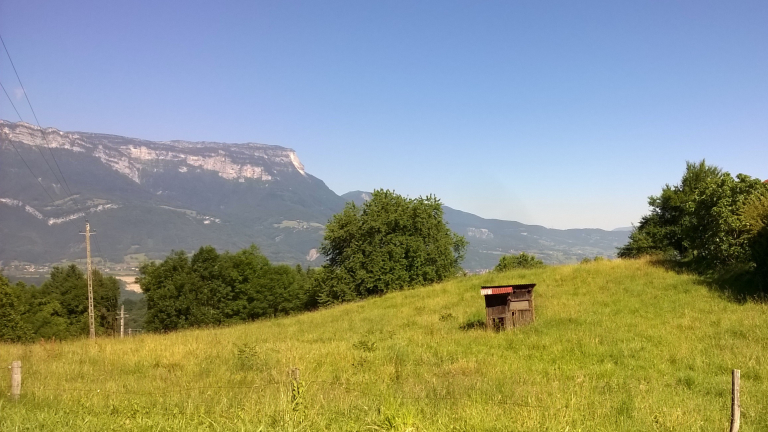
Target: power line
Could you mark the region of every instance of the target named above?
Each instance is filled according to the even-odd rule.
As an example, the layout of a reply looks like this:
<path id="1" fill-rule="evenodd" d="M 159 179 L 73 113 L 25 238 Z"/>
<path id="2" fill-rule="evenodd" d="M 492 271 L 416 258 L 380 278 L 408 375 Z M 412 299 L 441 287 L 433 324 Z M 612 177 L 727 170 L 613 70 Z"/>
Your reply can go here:
<path id="1" fill-rule="evenodd" d="M 11 105 L 19 118 L 19 119 L 23 121 L 22 117 L 16 107 L 4 86 L 3 86 L 1 80 L 0 83 L 0 88 L 1 86 L 8 99 Z"/>
<path id="2" fill-rule="evenodd" d="M 54 200 L 51 195 L 50 195 L 41 181 L 34 173 L 29 165 L 18 150 L 10 139 L 8 141 L 14 149 L 30 172 L 40 185 L 44 191 L 51 201 L 52 204 L 56 205 Z M 5 88 L 0 81 L 0 85 L 17 114 L 19 114 L 13 102 Z M 20 114 L 19 116 L 20 120 L 21 118 Z"/>
<path id="3" fill-rule="evenodd" d="M 52 150 L 47 140 L 47 138 L 41 126 L 25 89 L 7 48 L 0 34 L 0 40 L 8 57 L 15 74 L 30 108 L 45 143 L 60 174 L 66 188 L 71 198 L 73 194 L 63 174 Z M 48 163 L 46 158 L 46 161 L 57 182 L 61 183 L 53 170 Z"/>

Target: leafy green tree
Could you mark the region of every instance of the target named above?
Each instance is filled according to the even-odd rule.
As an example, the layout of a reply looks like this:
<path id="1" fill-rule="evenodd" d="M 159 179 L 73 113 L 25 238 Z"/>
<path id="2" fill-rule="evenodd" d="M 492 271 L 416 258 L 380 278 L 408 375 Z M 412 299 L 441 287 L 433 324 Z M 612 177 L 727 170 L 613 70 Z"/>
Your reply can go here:
<path id="1" fill-rule="evenodd" d="M 764 290 L 768 285 L 768 186 L 761 191 L 755 194 L 746 201 L 741 213 L 742 218 L 747 232 L 750 237 L 750 247 L 752 259 L 756 266 L 757 271 Z"/>
<path id="2" fill-rule="evenodd" d="M 533 255 L 522 252 L 518 255 L 505 255 L 501 257 L 498 264 L 494 269 L 494 272 L 504 272 L 516 269 L 528 269 L 542 267 L 545 265 L 543 261 L 537 258 Z"/>
<path id="3" fill-rule="evenodd" d="M 675 254 L 679 257 L 688 257 L 692 251 L 695 234 L 698 228 L 694 213 L 696 202 L 702 191 L 709 184 L 723 176 L 722 170 L 716 167 L 707 165 L 703 160 L 698 163 L 686 162 L 686 170 L 679 184 L 673 186 L 665 185 L 660 195 L 649 197 L 650 214 L 643 217 L 639 225 L 630 236 L 630 242 L 618 251 L 620 257 L 627 258 L 650 254 Z"/>
<path id="4" fill-rule="evenodd" d="M 189 258 L 184 251 L 172 251 L 170 255 L 161 263 L 150 262 L 142 264 L 139 269 L 140 275 L 137 279 L 144 294 L 147 304 L 147 312 L 145 324 L 147 330 L 152 331 L 166 330 L 182 328 L 189 326 L 188 321 L 191 311 L 191 306 L 189 302 L 189 292 L 194 292 L 196 286 L 190 266 Z"/>
<path id="5" fill-rule="evenodd" d="M 50 277 L 41 287 L 40 291 L 36 294 L 35 313 L 32 319 L 35 324 L 36 333 L 40 333 L 41 337 L 50 337 L 63 338 L 87 335 L 89 331 L 88 320 L 88 295 L 86 274 L 76 265 L 72 264 L 66 267 L 54 266 L 51 272 Z M 98 270 L 92 270 L 93 299 L 96 330 L 97 334 L 113 334 L 115 319 L 119 297 L 119 283 L 115 277 L 102 275 Z"/>
<path id="6" fill-rule="evenodd" d="M 92 277 L 92 281 L 94 301 L 94 306 L 95 322 L 97 330 L 102 334 L 113 334 L 116 327 L 116 319 L 120 294 L 120 288 L 119 281 L 113 276 L 106 276 L 98 270 L 93 270 Z"/>
<path id="7" fill-rule="evenodd" d="M 678 185 L 672 186 L 666 185 L 659 196 L 649 197 L 651 213 L 643 218 L 640 223 L 631 234 L 628 244 L 619 249 L 618 257 L 627 258 L 650 254 L 661 254 L 692 262 L 703 268 L 718 269 L 749 262 L 751 258 L 749 226 L 741 215 L 745 205 L 753 195 L 766 188 L 759 180 L 740 173 L 734 177 L 716 167 L 710 166 L 702 161 L 698 163 L 687 162 L 686 171 Z"/>
<path id="8" fill-rule="evenodd" d="M 752 196 L 763 188 L 762 181 L 740 173 L 734 178 L 725 173 L 719 178 L 709 182 L 702 189 L 694 207 L 694 218 L 696 230 L 689 235 L 695 257 L 700 261 L 716 268 L 721 268 L 731 266 L 735 264 L 749 262 L 751 258 L 749 246 L 750 241 L 749 228 L 740 214 L 743 210 L 745 204 Z"/>
<path id="9" fill-rule="evenodd" d="M 234 254 L 227 252 L 220 254 L 212 246 L 204 246 L 190 257 L 182 251 L 172 253 L 161 263 L 150 262 L 141 266 L 138 281 L 145 294 L 147 311 L 145 321 L 145 328 L 150 331 L 166 331 L 192 327 L 216 325 L 282 315 L 309 309 L 316 306 L 316 298 L 310 288 L 313 272 L 304 270 L 299 266 L 271 265 L 255 245 Z"/>
<path id="10" fill-rule="evenodd" d="M 377 190 L 372 193 L 372 198 L 361 206 L 349 202 L 341 213 L 334 215 L 327 225 L 325 235 L 320 250 L 327 260 L 316 279 L 318 294 L 321 303 L 333 303 L 441 281 L 456 274 L 465 255 L 467 241 L 450 230 L 444 222 L 441 202 L 434 196 L 409 199 L 387 190 Z"/>
<path id="11" fill-rule="evenodd" d="M 39 288 L 19 282 L 14 286 L 9 285 L 6 279 L 0 275 L 0 340 L 28 341 L 39 338 L 48 339 L 64 339 L 87 335 L 89 331 L 88 326 L 88 310 L 87 281 L 85 275 L 75 264 L 65 267 L 54 267 L 48 280 Z M 115 317 L 119 296 L 119 284 L 116 278 L 102 275 L 99 271 L 93 270 L 94 309 L 96 330 L 97 334 L 110 334 L 114 331 Z"/>
<path id="12" fill-rule="evenodd" d="M 7 279 L 0 273 L 0 342 L 24 342 L 28 341 L 32 338 L 32 334 L 29 328 L 22 319 L 22 303 L 19 293 L 14 287 L 10 285 Z"/>
<path id="13" fill-rule="evenodd" d="M 662 226 L 659 214 L 655 213 L 651 213 L 642 217 L 638 226 L 636 226 L 630 234 L 628 243 L 618 249 L 618 258 L 634 258 L 655 255 L 671 257 L 679 257 L 679 252 L 673 248 L 667 238 L 669 234 L 669 230 L 664 226 Z"/>

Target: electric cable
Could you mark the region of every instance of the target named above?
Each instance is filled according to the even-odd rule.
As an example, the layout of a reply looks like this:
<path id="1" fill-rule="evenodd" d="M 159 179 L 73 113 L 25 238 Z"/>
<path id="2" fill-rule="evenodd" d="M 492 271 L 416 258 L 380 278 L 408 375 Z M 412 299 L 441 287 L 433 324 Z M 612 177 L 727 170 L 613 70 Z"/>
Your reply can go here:
<path id="1" fill-rule="evenodd" d="M 32 113 L 45 143 L 59 172 L 70 197 L 73 195 L 73 194 L 66 180 L 47 140 L 47 138 L 36 114 L 18 73 L 7 48 L 0 34 L 0 40 L 8 57 L 15 74 Z M 61 185 L 55 173 L 48 163 L 46 158 L 46 162 L 57 181 Z"/>
<path id="2" fill-rule="evenodd" d="M 40 179 L 35 175 L 30 166 L 26 161 L 11 140 L 8 141 L 14 149 L 22 161 L 29 171 L 37 181 L 51 201 L 54 206 L 56 205 L 55 201 L 45 187 Z M 19 113 L 5 88 L 0 81 L 0 84 L 9 101 L 18 115 Z M 21 118 L 20 114 L 19 116 L 20 120 Z"/>

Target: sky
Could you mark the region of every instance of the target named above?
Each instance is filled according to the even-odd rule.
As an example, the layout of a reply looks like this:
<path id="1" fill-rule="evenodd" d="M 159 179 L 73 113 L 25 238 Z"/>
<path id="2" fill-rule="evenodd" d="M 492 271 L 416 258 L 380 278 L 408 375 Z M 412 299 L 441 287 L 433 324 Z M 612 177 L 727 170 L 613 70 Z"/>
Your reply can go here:
<path id="1" fill-rule="evenodd" d="M 297 1 L 201 2 L 197 1 L 61 2 L 3 0 L 0 4 L 0 30 L 42 126 L 71 131 L 89 131 L 149 139 L 264 143 L 294 148 L 307 170 L 339 194 L 354 190 L 392 189 L 407 196 L 434 194 L 448 206 L 483 216 L 559 228 L 616 228 L 634 224 L 648 211 L 647 197 L 680 180 L 687 161 L 705 160 L 730 172 L 768 178 L 768 2 L 648 1 L 625 2 L 553 1 Z M 33 120 L 7 58 L 0 59 L 0 80 L 9 91 L 26 122 Z M 19 120 L 3 94 L 0 119 Z"/>

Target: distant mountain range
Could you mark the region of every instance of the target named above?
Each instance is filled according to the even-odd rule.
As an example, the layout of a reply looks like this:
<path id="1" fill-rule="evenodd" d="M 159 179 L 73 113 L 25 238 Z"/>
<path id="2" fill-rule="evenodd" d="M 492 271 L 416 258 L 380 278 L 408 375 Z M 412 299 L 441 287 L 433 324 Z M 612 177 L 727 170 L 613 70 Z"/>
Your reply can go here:
<path id="1" fill-rule="evenodd" d="M 94 253 L 114 262 L 140 258 L 160 259 L 173 249 L 192 251 L 208 243 L 222 250 L 237 250 L 255 243 L 273 261 L 318 266 L 323 259 L 316 253 L 328 218 L 342 209 L 347 200 L 363 201 L 366 193 L 358 191 L 339 196 L 327 187 L 323 181 L 307 173 L 293 150 L 283 147 L 253 143 L 236 144 L 178 141 L 156 142 L 113 135 L 79 132 L 63 132 L 52 128 L 42 129 L 26 123 L 14 123 L 0 120 L 0 264 L 5 265 L 18 261 L 40 264 L 83 258 L 85 253 L 81 231 L 87 216 L 96 232 Z M 614 256 L 616 247 L 626 242 L 628 232 L 591 229 L 556 230 L 514 222 L 488 219 L 445 207 L 445 219 L 453 229 L 471 241 L 465 268 L 473 270 L 493 267 L 502 253 L 525 251 L 535 253 L 549 263 L 569 262 L 596 255 Z M 19 157 L 17 150 L 29 165 L 33 176 Z M 62 181 L 57 165 L 65 177 Z"/>
<path id="2" fill-rule="evenodd" d="M 446 206 L 444 206 L 444 219 L 452 230 L 464 236 L 470 242 L 464 267 L 471 270 L 494 268 L 502 254 L 532 253 L 548 263 L 553 264 L 576 262 L 585 257 L 604 256 L 613 258 L 616 254 L 616 248 L 626 243 L 629 233 L 625 231 L 607 231 L 599 229 L 569 229 L 565 230 L 551 229 L 535 225 L 528 225 L 518 222 L 484 218 Z M 370 192 L 354 191 L 341 196 L 360 205 L 371 197 Z"/>

